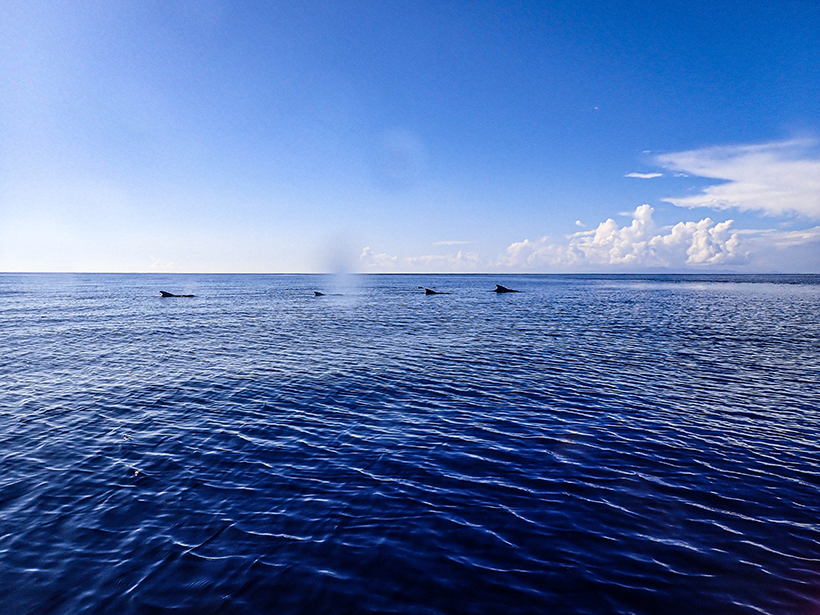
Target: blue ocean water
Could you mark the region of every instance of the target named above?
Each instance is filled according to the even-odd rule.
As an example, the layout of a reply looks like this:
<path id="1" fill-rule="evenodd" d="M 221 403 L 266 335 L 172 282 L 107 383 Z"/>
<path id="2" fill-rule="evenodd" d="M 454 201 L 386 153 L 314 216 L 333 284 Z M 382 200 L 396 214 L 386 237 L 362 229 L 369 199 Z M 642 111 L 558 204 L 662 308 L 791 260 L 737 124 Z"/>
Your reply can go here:
<path id="1" fill-rule="evenodd" d="M 72 275 L 0 274 L 0 613 L 196 614 L 217 613 L 592 613 L 809 614 L 820 610 L 820 276 L 544 276 Z M 499 295 L 491 292 L 497 282 L 523 292 Z M 427 296 L 417 286 L 431 286 L 449 294 Z M 160 290 L 196 297 L 161 299 Z"/>

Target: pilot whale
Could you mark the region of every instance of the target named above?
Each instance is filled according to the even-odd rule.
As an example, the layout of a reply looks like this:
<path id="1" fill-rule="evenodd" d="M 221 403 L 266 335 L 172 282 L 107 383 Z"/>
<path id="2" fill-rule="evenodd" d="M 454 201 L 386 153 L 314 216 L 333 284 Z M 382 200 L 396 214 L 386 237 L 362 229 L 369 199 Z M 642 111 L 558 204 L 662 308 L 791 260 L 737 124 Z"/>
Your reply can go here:
<path id="1" fill-rule="evenodd" d="M 175 294 L 164 291 L 160 291 L 161 297 L 164 298 L 188 298 L 193 297 L 196 295 L 190 294 Z"/>
<path id="2" fill-rule="evenodd" d="M 494 292 L 499 293 L 516 293 L 521 292 L 521 291 L 510 289 L 501 285 L 497 284 L 495 289 Z"/>
<path id="3" fill-rule="evenodd" d="M 425 287 L 420 287 L 417 287 L 424 290 L 425 291 L 425 295 L 448 295 L 452 293 L 448 292 L 445 292 L 439 291 Z"/>

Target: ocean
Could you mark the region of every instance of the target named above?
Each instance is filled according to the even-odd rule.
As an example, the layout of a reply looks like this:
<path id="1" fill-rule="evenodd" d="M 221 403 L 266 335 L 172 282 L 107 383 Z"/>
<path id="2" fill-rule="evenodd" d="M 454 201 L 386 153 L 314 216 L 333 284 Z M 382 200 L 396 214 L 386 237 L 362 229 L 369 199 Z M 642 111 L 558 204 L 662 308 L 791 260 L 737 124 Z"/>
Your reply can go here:
<path id="1" fill-rule="evenodd" d="M 1 274 L 0 279 L 0 614 L 411 613 L 415 614 L 542 613 L 567 614 L 817 614 L 820 602 L 820 276 L 660 275 L 307 275 Z M 496 283 L 522 292 L 496 295 Z M 160 298 L 160 291 L 195 297 Z M 426 296 L 420 285 L 446 293 Z"/>

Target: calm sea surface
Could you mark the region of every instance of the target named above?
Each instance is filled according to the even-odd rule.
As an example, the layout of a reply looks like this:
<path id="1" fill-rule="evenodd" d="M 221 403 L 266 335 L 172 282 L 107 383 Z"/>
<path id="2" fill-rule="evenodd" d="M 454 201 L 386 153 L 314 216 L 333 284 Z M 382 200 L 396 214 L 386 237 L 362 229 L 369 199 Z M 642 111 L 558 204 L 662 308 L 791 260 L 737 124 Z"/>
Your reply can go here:
<path id="1" fill-rule="evenodd" d="M 820 276 L 462 276 L 16 275 L 0 275 L 0 614 L 415 613 L 820 614 Z M 497 282 L 524 292 L 498 295 L 491 291 Z M 452 293 L 426 297 L 419 284 Z M 162 300 L 159 290 L 197 296 Z"/>

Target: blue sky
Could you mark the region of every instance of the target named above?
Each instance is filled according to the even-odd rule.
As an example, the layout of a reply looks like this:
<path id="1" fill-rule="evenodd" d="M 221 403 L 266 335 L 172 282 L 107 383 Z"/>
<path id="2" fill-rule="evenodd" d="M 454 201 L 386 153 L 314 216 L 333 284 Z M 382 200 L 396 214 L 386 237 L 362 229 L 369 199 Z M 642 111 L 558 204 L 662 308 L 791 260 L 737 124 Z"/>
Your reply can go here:
<path id="1" fill-rule="evenodd" d="M 437 271 L 559 272 L 588 271 L 763 271 L 820 272 L 820 3 L 810 0 L 767 2 L 410 2 L 33 1 L 0 3 L 0 271 L 167 271 L 190 272 Z"/>

